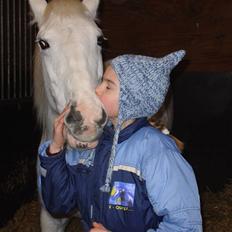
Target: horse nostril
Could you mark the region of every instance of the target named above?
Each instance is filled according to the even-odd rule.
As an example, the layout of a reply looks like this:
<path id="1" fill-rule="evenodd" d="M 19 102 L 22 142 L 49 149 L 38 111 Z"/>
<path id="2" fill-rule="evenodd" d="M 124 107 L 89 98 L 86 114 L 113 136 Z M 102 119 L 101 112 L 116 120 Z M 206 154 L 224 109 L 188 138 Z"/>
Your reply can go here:
<path id="1" fill-rule="evenodd" d="M 81 115 L 80 111 L 76 111 L 74 107 L 71 106 L 71 109 L 69 114 L 67 115 L 66 120 L 67 123 L 77 123 L 77 122 L 79 123 L 83 121 L 82 115 Z"/>
<path id="2" fill-rule="evenodd" d="M 102 109 L 102 116 L 100 120 L 96 121 L 97 125 L 100 127 L 105 124 L 105 123 L 107 119 L 107 115 L 105 111 L 105 110 Z"/>

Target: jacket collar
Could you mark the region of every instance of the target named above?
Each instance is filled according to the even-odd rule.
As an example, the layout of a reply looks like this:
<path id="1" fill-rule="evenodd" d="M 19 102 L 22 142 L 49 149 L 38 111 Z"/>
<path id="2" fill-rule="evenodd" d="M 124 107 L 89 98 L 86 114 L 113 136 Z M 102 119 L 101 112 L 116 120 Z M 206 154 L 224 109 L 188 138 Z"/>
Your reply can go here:
<path id="1" fill-rule="evenodd" d="M 133 134 L 141 128 L 149 125 L 147 118 L 138 118 L 140 119 L 136 119 L 133 123 L 129 125 L 125 128 L 121 130 L 119 135 L 118 144 L 126 140 Z M 110 141 L 110 145 L 112 143 L 115 131 L 112 125 L 108 126 L 105 127 L 102 138 L 102 142 L 105 143 L 103 142 L 109 143 Z"/>

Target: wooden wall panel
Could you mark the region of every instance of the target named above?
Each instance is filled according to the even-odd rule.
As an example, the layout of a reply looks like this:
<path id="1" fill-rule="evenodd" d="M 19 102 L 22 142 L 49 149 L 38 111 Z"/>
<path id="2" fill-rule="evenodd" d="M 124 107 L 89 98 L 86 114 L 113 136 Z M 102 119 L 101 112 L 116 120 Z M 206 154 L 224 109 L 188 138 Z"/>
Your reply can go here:
<path id="1" fill-rule="evenodd" d="M 119 54 L 128 53 L 138 53 L 146 55 L 161 56 L 171 51 L 179 49 L 184 49 L 188 52 L 185 60 L 186 70 L 191 71 L 232 71 L 232 0 L 223 0 L 219 1 L 213 0 L 122 0 L 103 0 L 100 7 L 99 15 L 101 28 L 103 29 L 104 34 L 108 39 L 108 46 L 104 53 L 106 59 L 111 58 Z"/>

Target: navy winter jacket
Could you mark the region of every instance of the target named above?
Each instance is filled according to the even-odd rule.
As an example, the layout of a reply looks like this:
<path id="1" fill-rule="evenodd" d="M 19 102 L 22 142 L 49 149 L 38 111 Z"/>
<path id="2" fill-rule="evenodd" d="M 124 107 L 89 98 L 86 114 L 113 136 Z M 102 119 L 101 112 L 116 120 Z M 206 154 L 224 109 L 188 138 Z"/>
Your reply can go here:
<path id="1" fill-rule="evenodd" d="M 56 156 L 50 158 L 46 154 L 46 150 L 50 143 L 49 140 L 40 146 L 39 151 L 41 166 L 41 187 L 42 195 L 45 206 L 50 213 L 55 216 L 61 216 L 68 215 L 79 209 L 83 220 L 84 231 L 90 231 L 93 221 L 101 223 L 109 230 L 115 232 L 124 232 L 167 231 L 171 232 L 180 231 L 202 231 L 199 197 L 194 174 L 192 169 L 179 153 L 178 149 L 173 140 L 156 129 L 149 126 L 145 119 L 140 119 L 120 132 L 116 158 L 114 164 L 111 185 L 111 193 L 101 192 L 100 187 L 104 185 L 111 150 L 114 131 L 110 126 L 106 128 L 96 150 L 79 151 L 75 149 L 66 149 Z"/>

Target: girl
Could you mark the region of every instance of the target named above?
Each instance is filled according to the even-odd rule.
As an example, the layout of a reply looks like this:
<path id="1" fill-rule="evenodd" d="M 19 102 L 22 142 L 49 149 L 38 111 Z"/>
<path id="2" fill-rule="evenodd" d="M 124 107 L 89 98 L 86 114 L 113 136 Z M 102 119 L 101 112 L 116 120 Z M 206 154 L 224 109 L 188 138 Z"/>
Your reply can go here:
<path id="1" fill-rule="evenodd" d="M 54 128 L 54 136 L 52 141 L 48 141 L 40 146 L 39 150 L 42 172 L 41 180 L 42 186 L 42 194 L 45 206 L 53 216 L 69 215 L 79 209 L 82 218 L 84 231 L 99 232 L 111 231 L 116 232 L 158 232 L 202 231 L 202 223 L 198 190 L 193 170 L 182 156 L 174 141 L 169 136 L 165 135 L 158 130 L 150 126 L 147 119 L 159 110 L 164 101 L 170 82 L 170 72 L 181 60 L 186 52 L 181 50 L 170 54 L 162 58 L 155 58 L 136 55 L 125 55 L 117 57 L 113 60 L 106 70 L 102 82 L 96 89 L 96 93 L 100 99 L 108 115 L 110 122 L 106 127 L 100 139 L 92 143 L 84 143 L 78 142 L 77 146 L 85 149 L 73 149 L 65 146 L 66 137 L 64 132 L 65 128 L 64 123 L 68 108 L 57 118 Z"/>

